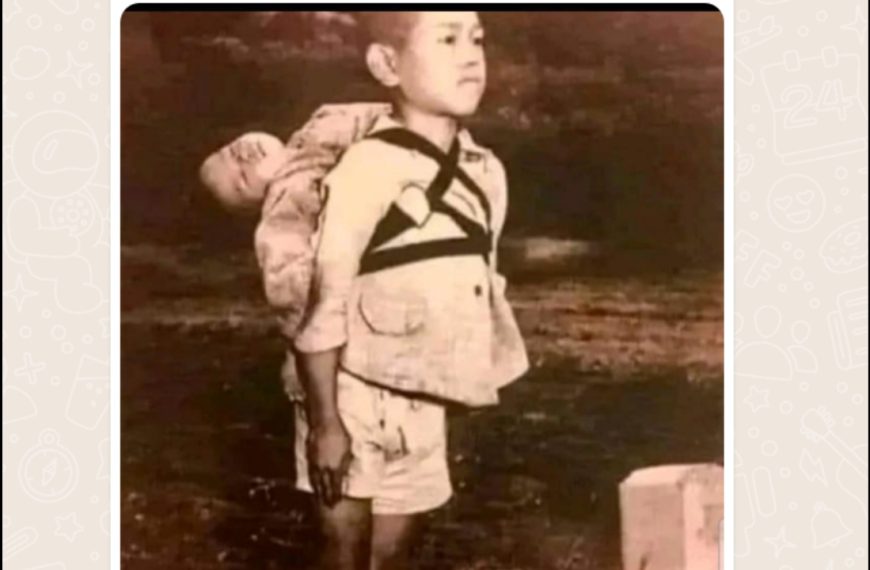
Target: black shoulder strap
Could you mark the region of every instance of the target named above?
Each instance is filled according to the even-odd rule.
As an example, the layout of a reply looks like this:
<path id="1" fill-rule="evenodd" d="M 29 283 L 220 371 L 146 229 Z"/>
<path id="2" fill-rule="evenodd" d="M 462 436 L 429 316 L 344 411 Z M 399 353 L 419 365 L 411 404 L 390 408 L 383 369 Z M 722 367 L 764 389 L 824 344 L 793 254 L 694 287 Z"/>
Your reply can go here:
<path id="1" fill-rule="evenodd" d="M 463 169 L 458 166 L 458 140 L 455 139 L 449 152 L 445 154 L 435 145 L 421 136 L 407 129 L 397 127 L 374 132 L 367 136 L 405 148 L 418 151 L 427 156 L 438 163 L 443 171 L 446 167 L 452 167 L 451 171 L 453 175 L 447 181 L 448 188 L 453 176 L 457 178 L 476 198 L 480 203 L 485 213 L 488 226 L 491 222 L 491 208 L 484 192 L 479 186 Z M 453 152 L 457 153 L 454 158 Z"/>
<path id="2" fill-rule="evenodd" d="M 368 247 L 369 252 L 416 225 L 397 205 L 392 205 L 385 216 L 378 225 Z M 425 191 L 426 197 L 433 210 L 433 205 L 440 202 L 451 183 L 458 165 L 458 143 L 454 142 L 445 159 L 439 161 L 439 170 Z M 372 136 L 393 144 L 401 141 L 400 146 L 407 148 L 413 148 L 414 141 L 431 145 L 431 143 L 403 129 L 392 129 L 385 131 L 380 131 Z M 383 138 L 376 135 L 383 134 L 387 135 Z M 406 141 L 410 146 L 404 146 Z M 406 133 L 410 137 L 404 137 Z"/>
<path id="3" fill-rule="evenodd" d="M 400 147 L 418 151 L 436 161 L 440 168 L 424 193 L 432 210 L 448 215 L 468 236 L 464 238 L 456 238 L 413 244 L 374 252 L 378 247 L 414 226 L 414 221 L 394 204 L 389 209 L 377 227 L 361 261 L 360 273 L 366 273 L 420 260 L 443 256 L 480 254 L 487 260 L 492 241 L 488 228 L 484 228 L 445 202 L 443 197 L 453 180 L 457 178 L 476 196 L 485 212 L 488 227 L 490 218 L 490 207 L 483 192 L 459 166 L 459 142 L 455 139 L 448 153 L 444 153 L 429 141 L 406 129 L 396 128 L 374 132 L 368 136 Z"/>

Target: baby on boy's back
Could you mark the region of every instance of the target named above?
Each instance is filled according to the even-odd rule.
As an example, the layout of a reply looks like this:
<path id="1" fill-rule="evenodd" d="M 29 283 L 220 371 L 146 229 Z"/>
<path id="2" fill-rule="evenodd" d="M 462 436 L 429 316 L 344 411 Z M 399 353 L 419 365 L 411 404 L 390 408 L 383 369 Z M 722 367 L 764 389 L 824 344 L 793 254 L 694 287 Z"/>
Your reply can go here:
<path id="1" fill-rule="evenodd" d="M 254 237 L 256 256 L 262 272 L 264 292 L 270 305 L 277 310 L 284 334 L 291 338 L 300 324 L 309 296 L 316 233 L 323 202 L 320 181 L 346 148 L 366 134 L 377 117 L 390 111 L 389 105 L 376 103 L 329 104 L 320 107 L 303 126 L 291 136 L 286 145 L 273 135 L 260 132 L 245 133 L 209 156 L 200 167 L 200 180 L 222 206 L 230 211 L 249 211 L 259 208 L 261 215 Z"/>

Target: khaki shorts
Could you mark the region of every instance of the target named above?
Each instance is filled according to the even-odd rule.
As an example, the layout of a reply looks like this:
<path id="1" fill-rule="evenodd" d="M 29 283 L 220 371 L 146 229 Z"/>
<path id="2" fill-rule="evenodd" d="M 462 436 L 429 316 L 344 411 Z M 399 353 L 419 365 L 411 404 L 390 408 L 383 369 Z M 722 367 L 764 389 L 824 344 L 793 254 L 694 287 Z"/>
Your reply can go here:
<path id="1" fill-rule="evenodd" d="M 372 500 L 373 514 L 409 514 L 430 511 L 444 504 L 452 494 L 446 450 L 446 411 L 443 405 L 430 400 L 417 399 L 361 380 L 341 370 L 337 376 L 337 403 L 339 413 L 350 435 L 353 457 L 344 485 L 344 496 Z M 306 452 L 308 425 L 303 402 L 295 405 L 295 454 L 297 473 L 296 488 L 311 493 Z"/>

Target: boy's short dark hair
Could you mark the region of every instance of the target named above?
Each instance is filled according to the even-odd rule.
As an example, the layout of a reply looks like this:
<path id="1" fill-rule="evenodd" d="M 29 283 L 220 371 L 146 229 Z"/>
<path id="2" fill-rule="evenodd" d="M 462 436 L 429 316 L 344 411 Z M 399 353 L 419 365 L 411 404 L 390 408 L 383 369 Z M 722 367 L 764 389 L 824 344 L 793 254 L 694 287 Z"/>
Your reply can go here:
<path id="1" fill-rule="evenodd" d="M 355 13 L 355 17 L 359 25 L 365 45 L 376 43 L 388 45 L 399 49 L 407 38 L 408 33 L 415 22 L 417 13 L 412 11 L 367 11 Z"/>

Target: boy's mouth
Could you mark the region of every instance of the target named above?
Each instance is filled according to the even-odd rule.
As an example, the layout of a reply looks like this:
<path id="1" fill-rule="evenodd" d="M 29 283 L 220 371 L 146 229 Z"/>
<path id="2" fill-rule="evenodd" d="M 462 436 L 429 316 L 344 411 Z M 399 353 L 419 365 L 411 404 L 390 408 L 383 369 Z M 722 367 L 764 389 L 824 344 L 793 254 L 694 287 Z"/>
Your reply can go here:
<path id="1" fill-rule="evenodd" d="M 471 89 L 475 91 L 479 90 L 483 88 L 483 81 L 479 79 L 460 79 L 456 86 L 460 89 Z"/>
<path id="2" fill-rule="evenodd" d="M 482 83 L 482 79 L 478 77 L 467 77 L 459 79 L 458 85 L 462 86 L 467 85 L 479 85 Z"/>

